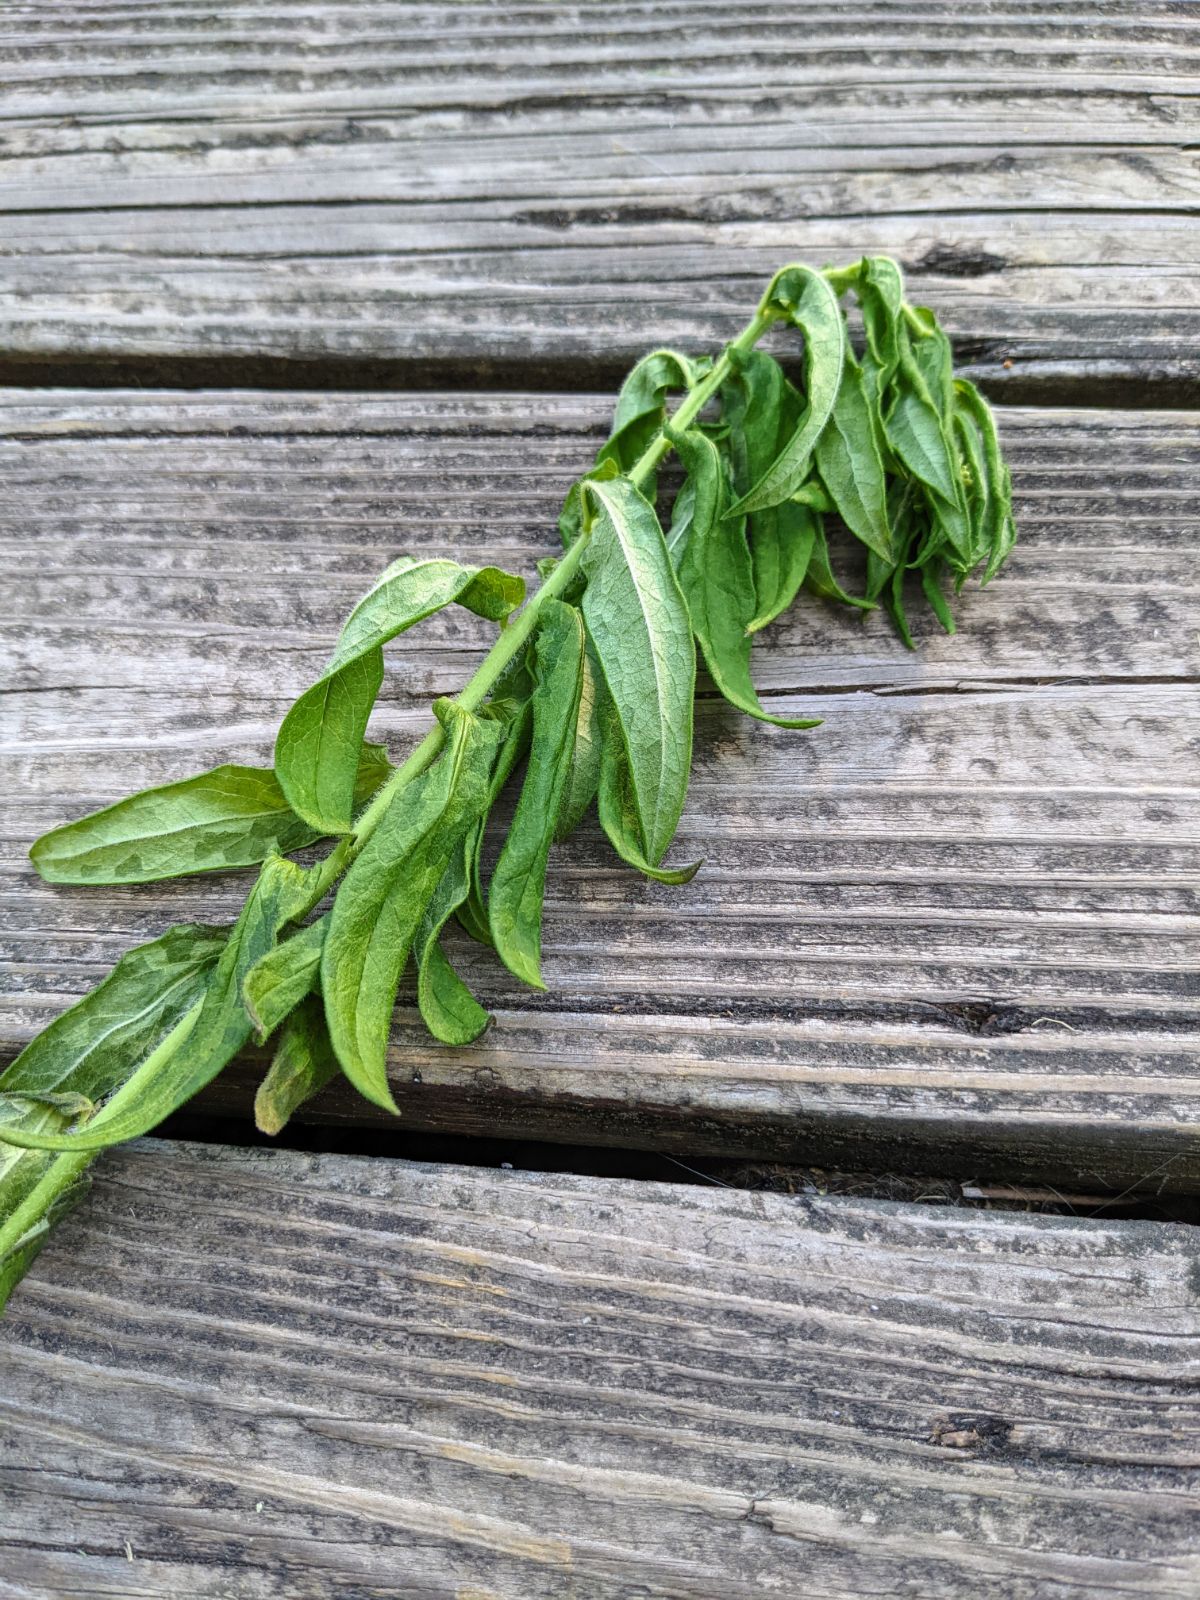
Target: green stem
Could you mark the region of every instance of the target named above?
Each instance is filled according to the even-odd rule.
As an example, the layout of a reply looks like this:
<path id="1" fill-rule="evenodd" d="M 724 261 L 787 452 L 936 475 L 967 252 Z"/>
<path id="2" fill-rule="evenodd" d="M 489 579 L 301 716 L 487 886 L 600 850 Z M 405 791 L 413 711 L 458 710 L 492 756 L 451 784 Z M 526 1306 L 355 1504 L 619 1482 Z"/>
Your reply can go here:
<path id="1" fill-rule="evenodd" d="M 543 585 L 514 620 L 504 629 L 484 660 L 456 699 L 456 703 L 471 712 L 481 705 L 504 671 L 528 641 L 536 627 L 540 611 L 547 600 L 555 598 L 567 589 L 577 573 L 587 541 L 582 535 L 572 545 Z M 363 848 L 390 805 L 395 794 L 429 766 L 445 742 L 445 730 L 437 723 L 377 793 L 359 819 L 351 839 L 342 841 L 327 860 L 326 865 L 342 852 L 340 871 L 349 866 Z"/>
<path id="2" fill-rule="evenodd" d="M 744 352 L 750 349 L 777 318 L 775 314 L 760 309 L 741 334 L 726 347 L 706 378 L 693 389 L 681 403 L 671 418 L 671 429 L 677 433 L 685 429 L 697 418 L 731 373 L 733 366 L 732 351 Z M 626 475 L 640 488 L 672 448 L 670 440 L 665 432 L 661 432 Z"/>
<path id="3" fill-rule="evenodd" d="M 471 712 L 479 707 L 535 630 L 543 604 L 566 591 L 578 570 L 587 541 L 586 533 L 580 533 L 540 590 L 531 598 L 521 613 L 502 631 L 495 644 L 457 698 L 456 703 Z M 357 823 L 353 835 L 340 842 L 323 865 L 317 902 L 340 874 L 354 861 L 382 819 L 395 795 L 432 763 L 446 740 L 440 723 L 429 732 L 373 798 Z M 708 375 L 683 400 L 670 420 L 673 431 L 683 430 L 697 418 L 733 370 L 733 351 L 748 351 L 777 318 L 774 313 L 760 309 L 750 323 L 723 352 Z M 640 488 L 673 447 L 665 432 L 661 432 L 626 475 Z"/>
<path id="4" fill-rule="evenodd" d="M 44 1219 L 58 1195 L 71 1187 L 94 1158 L 96 1151 L 60 1154 L 51 1163 L 43 1176 L 22 1202 L 0 1225 L 0 1261 L 13 1250 L 26 1233 Z"/>

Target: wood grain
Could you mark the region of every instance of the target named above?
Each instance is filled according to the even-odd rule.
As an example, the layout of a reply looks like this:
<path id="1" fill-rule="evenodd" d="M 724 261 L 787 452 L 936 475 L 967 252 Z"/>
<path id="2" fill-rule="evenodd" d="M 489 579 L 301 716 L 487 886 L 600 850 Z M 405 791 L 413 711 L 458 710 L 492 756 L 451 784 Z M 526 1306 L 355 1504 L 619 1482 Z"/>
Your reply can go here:
<path id="1" fill-rule="evenodd" d="M 0 1595 L 245 1597 L 402 1596 L 409 1600 L 617 1600 L 638 1593 L 670 1600 L 757 1600 L 768 1594 L 847 1600 L 883 1593 L 919 1600 L 1094 1600 L 1107 1595 L 1190 1600 L 1200 1582 L 1199 1249 L 1195 1230 L 1132 1222 L 1087 1222 L 355 1159 L 145 1143 L 103 1158 L 92 1198 L 65 1223 L 12 1300 L 0 1333 Z"/>
<path id="2" fill-rule="evenodd" d="M 607 380 L 654 342 L 707 350 L 741 327 L 767 276 L 786 259 L 830 260 L 887 250 L 910 269 L 914 297 L 935 304 L 976 375 L 1015 398 L 1121 390 L 1196 401 L 1200 334 L 1194 271 L 1200 28 L 1189 9 L 1152 0 L 1111 8 L 1015 0 L 959 13 L 940 4 L 847 3 L 782 9 L 751 0 L 539 6 L 178 0 L 132 9 L 120 0 L 28 0 L 5 8 L 0 163 L 5 262 L 0 314 L 0 373 L 38 382 L 48 373 L 210 381 L 434 382 L 504 378 L 574 387 L 578 363 Z"/>
<path id="3" fill-rule="evenodd" d="M 454 951 L 498 1021 L 471 1050 L 432 1047 L 406 1000 L 394 1035 L 392 1074 L 409 1126 L 904 1167 L 1184 1188 L 1200 1182 L 1197 988 L 1197 638 L 1193 544 L 1200 449 L 1194 416 L 1005 411 L 1023 538 L 1009 569 L 989 590 L 962 596 L 962 633 L 949 641 L 925 625 L 921 651 L 908 654 L 876 618 L 864 626 L 808 600 L 765 637 L 756 660 L 775 707 L 825 716 L 824 727 L 804 736 L 755 726 L 707 698 L 700 703 L 695 776 L 675 858 L 706 860 L 691 886 L 650 886 L 616 864 L 593 823 L 554 855 L 548 887 L 545 996 L 521 989 L 464 937 Z M 549 547 L 556 503 L 604 429 L 600 397 L 140 395 L 8 394 L 0 458 L 6 494 L 5 696 L 0 1048 L 9 1056 L 129 947 L 176 920 L 230 920 L 245 886 L 223 877 L 102 891 L 52 889 L 36 881 L 24 853 L 38 832 L 133 790 L 229 760 L 269 761 L 274 730 L 289 701 L 318 673 L 344 610 L 401 549 L 498 561 L 526 574 Z M 428 696 L 461 685 L 488 631 L 465 614 L 435 620 L 394 650 L 375 726 L 397 752 L 426 728 Z M 244 1115 L 257 1064 L 249 1060 L 214 1088 L 205 1105 Z M 331 1088 L 311 1113 L 335 1121 L 373 1115 L 358 1098 Z"/>

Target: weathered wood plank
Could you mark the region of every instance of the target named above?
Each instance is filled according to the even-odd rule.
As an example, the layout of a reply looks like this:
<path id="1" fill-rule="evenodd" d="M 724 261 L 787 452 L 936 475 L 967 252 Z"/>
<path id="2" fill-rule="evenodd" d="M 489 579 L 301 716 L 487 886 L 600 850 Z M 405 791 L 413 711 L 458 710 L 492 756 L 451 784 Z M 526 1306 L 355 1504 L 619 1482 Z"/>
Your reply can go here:
<path id="1" fill-rule="evenodd" d="M 594 825 L 556 853 L 548 885 L 545 997 L 521 989 L 465 939 L 456 951 L 499 1023 L 475 1049 L 435 1049 L 403 1010 L 393 1045 L 394 1083 L 411 1124 L 577 1140 L 855 1160 L 1182 1187 L 1200 1182 L 1196 966 L 1197 714 L 1194 562 L 1198 437 L 1192 416 L 1005 412 L 1024 537 L 1009 571 L 984 594 L 963 596 L 964 631 L 951 641 L 929 630 L 912 656 L 874 618 L 864 627 L 809 601 L 766 636 L 758 662 L 780 705 L 828 718 L 808 736 L 763 729 L 706 700 L 700 708 L 696 774 L 677 854 L 707 861 L 693 885 L 665 890 L 617 867 Z M 3 838 L 1 1051 L 8 1056 L 135 942 L 180 919 L 228 920 L 241 900 L 241 880 L 213 879 L 99 892 L 54 890 L 36 881 L 24 853 L 38 832 L 132 790 L 228 760 L 265 761 L 285 706 L 318 671 L 343 612 L 389 558 L 404 548 L 495 559 L 526 573 L 550 546 L 556 502 L 604 428 L 599 398 L 41 395 L 5 396 L 6 555 Z M 462 684 L 486 631 L 465 616 L 432 623 L 396 650 L 375 727 L 399 749 L 426 727 L 428 696 Z M 208 1108 L 245 1107 L 250 1064 L 214 1090 Z M 330 1090 L 313 1115 L 363 1118 L 363 1103 Z"/>
<path id="2" fill-rule="evenodd" d="M 402 1595 L 417 1600 L 616 1600 L 636 1592 L 680 1600 L 757 1600 L 766 1593 L 846 1600 L 882 1593 L 922 1600 L 1092 1600 L 1105 1595 L 1191 1598 L 1200 1582 L 1199 1244 L 1195 1230 L 1143 1223 L 1084 1222 L 833 1199 L 804 1200 L 682 1187 L 150 1143 L 103 1158 L 93 1196 L 62 1228 L 13 1298 L 0 1333 L 0 1595 L 266 1597 Z"/>
<path id="3" fill-rule="evenodd" d="M 41 0 L 6 8 L 0 203 L 5 213 L 0 372 L 133 370 L 201 374 L 348 363 L 355 380 L 539 372 L 558 381 L 580 360 L 608 374 L 657 342 L 707 349 L 740 328 L 764 278 L 785 258 L 833 259 L 884 249 L 904 259 L 917 296 L 936 305 L 978 375 L 1018 396 L 1106 379 L 1196 393 L 1200 340 L 1194 268 L 1199 27 L 1188 12 L 1149 0 L 1116 9 L 1018 0 L 957 15 L 940 5 L 852 3 L 780 11 L 754 0 L 591 6 L 334 5 L 176 1 L 132 10 L 118 0 L 63 7 Z"/>

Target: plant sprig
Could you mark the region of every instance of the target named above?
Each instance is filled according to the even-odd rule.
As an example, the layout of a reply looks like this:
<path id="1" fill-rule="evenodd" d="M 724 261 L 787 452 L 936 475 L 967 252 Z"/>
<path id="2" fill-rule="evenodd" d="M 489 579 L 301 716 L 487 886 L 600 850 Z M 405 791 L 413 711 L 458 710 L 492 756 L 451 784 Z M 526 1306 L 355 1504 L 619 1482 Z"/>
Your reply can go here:
<path id="1" fill-rule="evenodd" d="M 697 649 L 717 690 L 746 714 L 793 729 L 817 724 L 767 713 L 749 671 L 752 636 L 789 608 L 800 590 L 865 611 L 882 604 L 911 648 L 904 589 L 912 573 L 943 627 L 955 628 L 942 583 L 993 577 L 1015 542 L 1010 483 L 990 410 L 973 385 L 953 376 L 949 343 L 930 311 L 907 304 L 898 265 L 882 256 L 823 272 L 792 264 L 775 275 L 748 326 L 712 361 L 656 349 L 635 366 L 620 391 L 611 435 L 567 497 L 559 523 L 564 549 L 528 603 L 522 578 L 443 560 L 397 560 L 350 613 L 328 667 L 283 719 L 272 770 L 228 766 L 140 794 L 41 837 L 30 856 L 50 883 L 125 884 L 260 865 L 259 875 L 233 927 L 178 926 L 126 955 L 101 984 L 46 1028 L 0 1078 L 0 1307 L 54 1222 L 81 1192 L 95 1152 L 148 1131 L 212 1080 L 253 1037 L 275 1047 L 255 1104 L 258 1126 L 271 1134 L 339 1071 L 370 1101 L 396 1112 L 385 1067 L 391 1015 L 407 962 L 416 962 L 418 1008 L 435 1039 L 460 1046 L 478 1037 L 490 1020 L 445 955 L 441 933 L 453 917 L 525 983 L 541 987 L 542 900 L 549 852 L 593 807 L 619 857 L 658 881 L 684 882 L 697 868 L 664 866 L 687 795 Z M 457 698 L 435 703 L 436 725 L 397 768 L 364 735 L 383 677 L 383 647 L 405 630 L 453 603 L 501 624 L 494 647 Z M 493 804 L 525 763 L 514 815 L 489 883 L 484 881 L 481 845 Z M 833 570 L 827 529 L 836 518 L 865 548 L 865 588 L 854 595 Z M 757 343 L 776 324 L 803 335 L 803 375 L 798 385 Z M 684 472 L 663 530 L 657 469 L 673 450 Z M 324 837 L 333 842 L 323 861 L 302 867 L 287 855 Z M 863 333 L 857 350 L 842 301 L 857 301 Z"/>

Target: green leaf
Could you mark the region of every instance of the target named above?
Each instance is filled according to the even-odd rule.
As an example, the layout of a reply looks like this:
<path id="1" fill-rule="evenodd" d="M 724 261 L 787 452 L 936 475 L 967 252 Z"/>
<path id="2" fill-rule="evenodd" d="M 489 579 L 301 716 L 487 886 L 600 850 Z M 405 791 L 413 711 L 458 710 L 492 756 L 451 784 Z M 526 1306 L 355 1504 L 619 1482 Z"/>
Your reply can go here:
<path id="1" fill-rule="evenodd" d="M 293 810 L 323 833 L 346 833 L 351 827 L 354 808 L 354 779 L 367 722 L 383 677 L 382 645 L 424 618 L 454 602 L 494 621 L 503 621 L 524 599 L 524 582 L 493 567 L 467 569 L 450 560 L 401 560 L 393 563 L 356 607 L 344 627 L 326 673 L 292 706 L 281 727 L 275 748 L 275 772 Z"/>
<path id="2" fill-rule="evenodd" d="M 876 444 L 870 401 L 861 370 L 851 350 L 847 347 L 837 399 L 829 422 L 817 442 L 815 455 L 821 479 L 845 525 L 865 544 L 886 560 L 892 558 L 892 540 L 887 511 L 887 491 L 884 467 Z"/>
<path id="3" fill-rule="evenodd" d="M 824 528 L 818 523 L 814 536 L 812 555 L 806 578 L 807 585 L 812 592 L 822 598 L 864 610 L 875 609 L 871 600 L 850 595 L 839 584 L 833 572 Z"/>
<path id="4" fill-rule="evenodd" d="M 901 354 L 900 331 L 903 303 L 903 278 L 898 265 L 888 257 L 869 257 L 862 260 L 855 288 L 862 314 L 867 348 L 865 367 L 868 392 L 876 404 L 895 373 Z"/>
<path id="5" fill-rule="evenodd" d="M 648 861 L 642 845 L 640 820 L 634 798 L 624 740 L 619 720 L 610 699 L 605 695 L 601 712 L 602 746 L 601 772 L 598 795 L 598 812 L 601 825 L 619 857 L 647 877 L 668 884 L 682 884 L 694 877 L 702 863 L 698 862 L 679 868 L 664 868 Z"/>
<path id="6" fill-rule="evenodd" d="M 756 350 L 735 355 L 732 375 L 720 392 L 728 433 L 721 446 L 731 463 L 734 491 L 739 494 L 763 475 L 786 441 L 794 434 L 804 402 L 774 359 Z M 810 509 L 794 500 L 756 512 L 749 520 L 748 529 L 756 597 L 754 613 L 747 630 L 752 633 L 760 630 L 790 606 L 803 582 L 812 547 L 814 522 Z M 679 565 L 682 545 L 677 543 L 672 558 Z M 736 523 L 727 506 L 725 514 Z"/>
<path id="7" fill-rule="evenodd" d="M 344 1072 L 364 1097 L 387 1110 L 397 1112 L 386 1077 L 386 1046 L 397 991 L 420 920 L 463 836 L 481 816 L 486 802 L 493 757 L 505 730 L 499 723 L 475 716 L 446 700 L 436 706 L 448 734 L 445 748 L 435 764 L 398 793 L 342 883 L 335 900 L 323 953 L 321 978 L 331 1039 Z"/>
<path id="8" fill-rule="evenodd" d="M 805 335 L 805 411 L 798 426 L 774 461 L 747 494 L 730 509 L 729 516 L 743 514 L 782 504 L 798 489 L 808 475 L 813 450 L 833 411 L 840 383 L 845 341 L 843 320 L 837 298 L 824 275 L 800 264 L 782 268 L 770 285 L 761 305 L 787 319 Z"/>
<path id="9" fill-rule="evenodd" d="M 30 850 L 32 862 L 45 881 L 68 884 L 115 884 L 148 882 L 196 873 L 232 870 L 260 863 L 273 853 L 286 854 L 314 842 L 322 834 L 292 811 L 273 771 L 227 764 L 180 782 L 146 790 L 42 836 Z M 361 748 L 352 801 L 361 806 L 392 771 L 381 745 L 369 744 Z"/>
<path id="10" fill-rule="evenodd" d="M 418 973 L 417 998 L 422 1017 L 433 1036 L 443 1043 L 460 1047 L 479 1037 L 491 1021 L 489 1013 L 478 1003 L 443 952 L 439 939 L 446 922 L 466 901 L 470 888 L 475 839 L 470 831 L 454 854 L 423 916 L 413 944 Z"/>
<path id="11" fill-rule="evenodd" d="M 295 1111 L 335 1077 L 340 1069 L 330 1041 L 322 1004 L 318 996 L 308 995 L 286 1019 L 269 1069 L 257 1091 L 254 1104 L 255 1124 L 262 1133 L 273 1136 L 281 1131 Z"/>
<path id="12" fill-rule="evenodd" d="M 67 1010 L 35 1038 L 0 1077 L 0 1225 L 13 1218 L 46 1179 L 54 1189 L 54 1173 L 63 1173 L 65 1186 L 35 1207 L 26 1227 L 0 1251 L 0 1307 L 33 1260 L 54 1222 L 86 1192 L 87 1180 L 78 1155 L 61 1155 L 2 1142 L 10 1132 L 62 1137 L 79 1116 L 86 1116 L 128 1076 L 132 1066 L 156 1045 L 201 996 L 225 941 L 227 931 L 189 925 L 172 928 L 157 940 L 129 951 L 97 988 Z"/>
<path id="13" fill-rule="evenodd" d="M 528 765 L 514 817 L 490 884 L 488 896 L 489 925 L 495 950 L 512 973 L 533 987 L 543 988 L 540 970 L 542 908 L 547 861 L 562 798 L 572 763 L 583 672 L 584 634 L 580 612 L 555 600 L 544 605 L 536 643 L 536 679 L 531 703 L 533 723 Z"/>
<path id="14" fill-rule="evenodd" d="M 644 356 L 627 375 L 618 398 L 611 436 L 597 455 L 597 463 L 613 460 L 623 473 L 634 465 L 657 436 L 666 421 L 666 403 L 669 392 L 693 388 L 698 375 L 695 365 L 684 354 L 668 349 L 658 349 Z"/>
<path id="15" fill-rule="evenodd" d="M 1012 489 L 1009 469 L 1003 460 L 993 413 L 975 386 L 968 381 L 959 379 L 954 384 L 956 406 L 971 419 L 979 433 L 984 452 L 983 479 L 986 507 L 982 522 L 981 553 L 987 555 L 987 565 L 981 581 L 984 585 L 992 579 L 1013 548 L 1017 536 L 1012 514 Z"/>
<path id="16" fill-rule="evenodd" d="M 769 715 L 761 704 L 750 674 L 751 639 L 748 632 L 757 608 L 754 578 L 743 519 L 726 519 L 727 493 L 726 469 L 716 445 L 701 432 L 695 430 L 672 437 L 693 491 L 692 530 L 679 559 L 678 574 L 694 632 L 710 675 L 720 692 L 737 708 L 763 721 L 788 728 L 808 728 L 819 724 L 811 719 L 788 719 Z"/>
<path id="17" fill-rule="evenodd" d="M 145 1134 L 212 1080 L 250 1037 L 251 1024 L 242 1002 L 241 987 L 246 973 L 274 942 L 281 928 L 311 908 L 313 878 L 309 872 L 282 858 L 272 857 L 264 864 L 258 880 L 224 946 L 203 994 L 146 1056 L 133 1066 L 118 1089 L 85 1125 L 53 1139 L 39 1135 L 35 1147 L 71 1150 L 97 1150 Z M 4 1137 L 18 1143 L 36 1143 L 23 1132 L 6 1131 Z"/>
<path id="18" fill-rule="evenodd" d="M 961 487 L 955 455 L 935 397 L 931 390 L 920 360 L 915 355 L 907 326 L 902 323 L 899 328 L 900 358 L 892 389 L 893 399 L 885 418 L 887 439 L 894 452 L 910 473 L 951 506 L 960 505 Z"/>
<path id="19" fill-rule="evenodd" d="M 527 698 L 504 721 L 503 741 L 493 763 L 483 818 L 471 833 L 470 882 L 467 898 L 457 907 L 456 918 L 472 938 L 490 947 L 492 943 L 485 897 L 482 886 L 482 853 L 485 835 L 486 818 L 517 766 L 528 750 L 532 725 L 532 707 Z M 532 677 L 530 677 L 528 694 L 532 695 Z M 480 715 L 490 708 L 486 705 Z"/>
<path id="20" fill-rule="evenodd" d="M 952 614 L 939 586 L 939 573 L 941 562 L 921 568 L 922 589 L 930 605 L 946 633 L 952 635 L 956 632 L 956 625 Z"/>
<path id="21" fill-rule="evenodd" d="M 574 482 L 568 491 L 558 518 L 558 526 L 564 549 L 568 549 L 577 537 L 582 525 L 582 493 L 584 484 L 593 481 L 609 481 L 621 475 L 619 463 L 613 456 L 604 459 Z"/>
<path id="22" fill-rule="evenodd" d="M 755 613 L 745 630 L 750 634 L 757 633 L 789 609 L 807 576 L 817 535 L 822 526 L 821 518 L 800 500 L 757 514 L 752 520 L 751 554 L 755 592 Z"/>
<path id="23" fill-rule="evenodd" d="M 323 946 L 329 923 L 329 913 L 267 951 L 246 973 L 242 986 L 243 1000 L 256 1032 L 258 1043 L 263 1043 L 285 1018 L 317 986 Z"/>
<path id="24" fill-rule="evenodd" d="M 575 830 L 596 798 L 600 774 L 601 744 L 598 711 L 601 688 L 601 675 L 591 642 L 585 638 L 585 646 L 581 662 L 581 683 L 569 772 L 561 797 L 554 832 L 554 842 L 562 842 Z"/>
<path id="25" fill-rule="evenodd" d="M 141 1060 L 201 998 L 228 938 L 228 930 L 195 925 L 178 925 L 155 940 L 128 951 L 99 985 L 60 1015 L 22 1051 L 0 1077 L 0 1095 L 47 1096 L 67 1092 L 85 1097 L 88 1102 L 101 1102 L 127 1078 L 131 1064 Z"/>
<path id="26" fill-rule="evenodd" d="M 684 804 L 691 761 L 695 658 L 690 621 L 654 510 L 627 479 L 591 484 L 585 487 L 585 518 L 590 519 L 590 541 L 582 562 L 588 581 L 582 603 L 586 625 L 617 714 L 627 754 L 643 849 L 652 866 L 658 864 L 672 839 Z"/>
<path id="27" fill-rule="evenodd" d="M 58 1220 L 81 1201 L 89 1186 L 89 1178 L 78 1156 L 55 1155 L 39 1150 L 26 1150 L 0 1143 L 0 1219 L 11 1225 L 4 1231 L 17 1234 L 0 1247 L 0 1312 L 4 1309 L 13 1288 L 24 1276 Z M 15 1099 L 0 1103 L 0 1138 L 6 1125 L 23 1123 L 36 1131 L 60 1131 L 68 1125 L 72 1116 L 50 1105 L 28 1106 Z M 55 1183 L 55 1166 L 67 1163 L 74 1169 L 64 1173 L 61 1187 Z M 55 1192 L 41 1200 L 37 1193 L 39 1184 L 48 1179 Z M 16 1221 L 18 1209 L 28 1203 L 32 1209 L 23 1226 Z"/>

